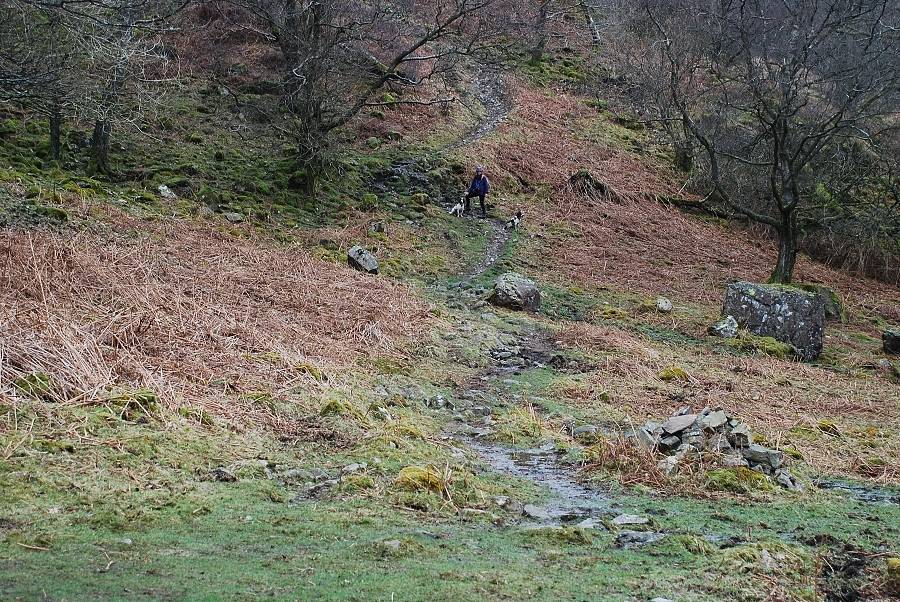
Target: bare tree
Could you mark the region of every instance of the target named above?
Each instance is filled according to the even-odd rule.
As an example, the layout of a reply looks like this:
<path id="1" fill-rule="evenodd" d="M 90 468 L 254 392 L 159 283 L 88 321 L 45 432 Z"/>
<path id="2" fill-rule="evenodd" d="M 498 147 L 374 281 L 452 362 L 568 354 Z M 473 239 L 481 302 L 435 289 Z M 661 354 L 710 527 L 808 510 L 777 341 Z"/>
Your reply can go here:
<path id="1" fill-rule="evenodd" d="M 50 159 L 59 161 L 62 152 L 61 134 L 64 117 L 71 107 L 78 79 L 73 73 L 77 57 L 74 47 L 75 30 L 67 14 L 54 8 L 22 2 L 13 2 L 0 8 L 0 102 L 15 102 L 45 117 L 48 121 Z"/>
<path id="2" fill-rule="evenodd" d="M 282 104 L 289 118 L 280 125 L 295 143 L 298 166 L 305 175 L 305 191 L 311 199 L 315 197 L 317 180 L 323 172 L 326 153 L 332 133 L 347 124 L 364 108 L 406 102 L 429 104 L 450 102 L 454 97 L 444 94 L 423 98 L 382 100 L 377 95 L 389 84 L 418 88 L 450 70 L 457 57 L 471 53 L 487 35 L 487 26 L 477 17 L 495 0 L 436 0 L 419 6 L 418 19 L 408 19 L 408 12 L 390 2 L 379 1 L 360 3 L 346 0 L 231 0 L 252 15 L 254 25 L 279 52 L 282 64 Z"/>
<path id="3" fill-rule="evenodd" d="M 778 233 L 779 255 L 771 280 L 788 283 L 792 279 L 800 235 L 800 217 L 810 207 L 817 182 L 822 176 L 826 157 L 853 140 L 874 149 L 897 133 L 898 92 L 900 88 L 900 25 L 897 5 L 887 0 L 799 0 L 789 3 L 778 0 L 680 0 L 673 2 L 646 0 L 640 3 L 647 18 L 647 34 L 664 60 L 666 86 L 662 95 L 699 148 L 704 160 L 704 175 L 711 197 L 747 218 L 772 227 Z"/>

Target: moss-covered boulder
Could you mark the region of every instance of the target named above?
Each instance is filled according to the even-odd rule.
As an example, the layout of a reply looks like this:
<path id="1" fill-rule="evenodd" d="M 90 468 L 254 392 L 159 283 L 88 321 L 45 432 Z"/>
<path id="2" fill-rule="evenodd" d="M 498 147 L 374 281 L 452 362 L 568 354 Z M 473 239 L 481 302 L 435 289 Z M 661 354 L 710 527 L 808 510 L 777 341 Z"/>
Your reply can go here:
<path id="1" fill-rule="evenodd" d="M 820 295 L 789 286 L 756 284 L 747 282 L 736 282 L 728 285 L 722 311 L 723 316 L 732 315 L 740 326 L 759 336 L 770 337 L 793 346 L 804 361 L 815 360 L 822 353 L 825 319 L 824 301 Z"/>
<path id="2" fill-rule="evenodd" d="M 823 285 L 817 284 L 798 284 L 796 287 L 808 292 L 818 295 L 822 300 L 825 312 L 826 321 L 846 322 L 847 317 L 843 302 L 840 296 L 832 289 Z"/>

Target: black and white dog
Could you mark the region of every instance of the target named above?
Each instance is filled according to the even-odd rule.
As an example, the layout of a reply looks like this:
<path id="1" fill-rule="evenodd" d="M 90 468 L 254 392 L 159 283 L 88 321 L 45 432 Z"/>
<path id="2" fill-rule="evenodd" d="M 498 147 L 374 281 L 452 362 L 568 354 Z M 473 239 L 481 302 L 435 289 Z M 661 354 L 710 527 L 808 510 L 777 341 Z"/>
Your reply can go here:
<path id="1" fill-rule="evenodd" d="M 464 210 L 464 196 L 449 210 L 450 215 L 455 215 L 460 218 L 462 218 Z"/>
<path id="2" fill-rule="evenodd" d="M 507 229 L 518 229 L 518 227 L 523 218 L 523 214 L 521 210 L 522 209 L 518 209 L 515 215 L 506 222 L 505 227 Z"/>

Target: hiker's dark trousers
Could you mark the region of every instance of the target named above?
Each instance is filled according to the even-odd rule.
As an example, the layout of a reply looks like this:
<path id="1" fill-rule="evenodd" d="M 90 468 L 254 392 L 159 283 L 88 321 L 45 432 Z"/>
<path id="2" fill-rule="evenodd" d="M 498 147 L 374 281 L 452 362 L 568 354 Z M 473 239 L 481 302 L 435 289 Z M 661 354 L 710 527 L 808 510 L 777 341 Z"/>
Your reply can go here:
<path id="1" fill-rule="evenodd" d="M 470 203 L 470 199 L 477 196 L 480 200 L 480 205 L 482 213 L 486 213 L 485 204 L 485 195 L 470 191 L 466 193 L 465 200 L 465 211 L 467 212 L 471 210 Z"/>

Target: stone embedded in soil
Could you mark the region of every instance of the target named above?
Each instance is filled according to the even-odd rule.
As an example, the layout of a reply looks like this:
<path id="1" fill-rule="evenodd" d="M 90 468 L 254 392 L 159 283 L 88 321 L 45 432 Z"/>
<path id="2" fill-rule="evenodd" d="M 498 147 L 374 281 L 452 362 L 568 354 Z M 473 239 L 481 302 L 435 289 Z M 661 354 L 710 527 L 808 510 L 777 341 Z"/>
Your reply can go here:
<path id="1" fill-rule="evenodd" d="M 227 221 L 233 224 L 242 223 L 244 220 L 244 215 L 238 212 L 227 212 L 222 215 Z"/>
<path id="2" fill-rule="evenodd" d="M 644 531 L 623 530 L 619 532 L 614 543 L 618 547 L 627 547 L 644 545 L 656 542 L 667 536 L 663 533 L 659 533 Z"/>
<path id="3" fill-rule="evenodd" d="M 524 516 L 538 520 L 549 520 L 552 518 L 547 509 L 534 505 L 528 504 L 524 506 L 522 511 Z"/>
<path id="4" fill-rule="evenodd" d="M 776 470 L 775 477 L 776 482 L 783 487 L 791 491 L 803 491 L 802 485 L 792 476 L 788 470 L 784 469 Z"/>
<path id="5" fill-rule="evenodd" d="M 595 435 L 598 431 L 598 426 L 590 424 L 586 424 L 575 428 L 572 432 L 573 438 L 578 438 L 589 437 Z"/>
<path id="6" fill-rule="evenodd" d="M 602 521 L 598 519 L 594 518 L 586 518 L 575 525 L 576 528 L 587 529 L 604 529 L 606 528 Z"/>
<path id="7" fill-rule="evenodd" d="M 223 467 L 218 467 L 210 470 L 209 475 L 212 480 L 219 482 L 235 482 L 238 480 L 235 474 L 231 471 Z"/>
<path id="8" fill-rule="evenodd" d="M 166 200 L 174 200 L 178 198 L 176 194 L 165 184 L 161 184 L 158 188 L 159 193 L 161 197 Z"/>
<path id="9" fill-rule="evenodd" d="M 697 414 L 684 414 L 686 415 L 676 416 L 670 418 L 662 424 L 662 430 L 669 434 L 676 434 L 690 427 L 696 420 L 698 416 Z"/>
<path id="10" fill-rule="evenodd" d="M 611 523 L 617 526 L 636 525 L 644 525 L 650 522 L 649 518 L 637 515 L 629 514 L 622 514 L 612 519 Z"/>
<path id="11" fill-rule="evenodd" d="M 371 252 L 361 246 L 357 245 L 348 250 L 347 255 L 348 264 L 355 269 L 371 274 L 378 274 L 379 266 L 377 260 Z"/>
<path id="12" fill-rule="evenodd" d="M 756 335 L 772 337 L 779 341 L 790 344 L 796 349 L 803 360 L 810 361 L 819 357 L 823 344 L 825 320 L 825 308 L 821 296 L 788 286 L 766 285 L 744 282 L 728 284 L 722 311 L 723 316 L 732 315 L 738 324 Z"/>

